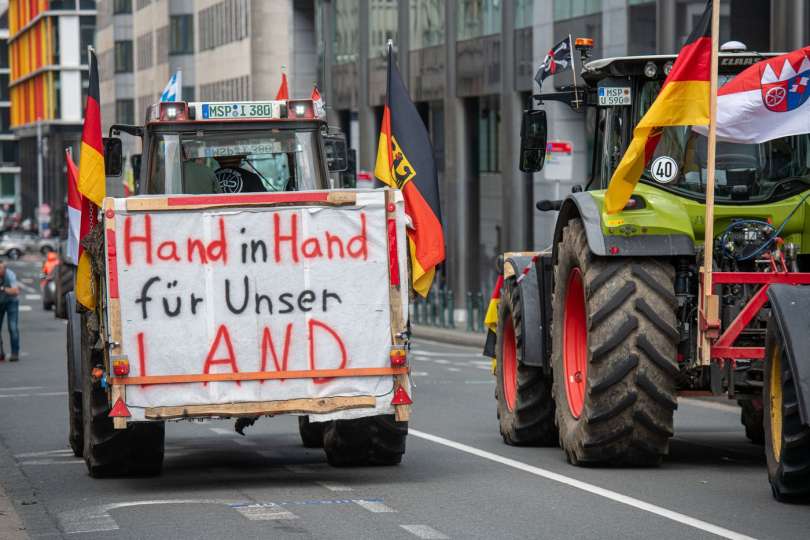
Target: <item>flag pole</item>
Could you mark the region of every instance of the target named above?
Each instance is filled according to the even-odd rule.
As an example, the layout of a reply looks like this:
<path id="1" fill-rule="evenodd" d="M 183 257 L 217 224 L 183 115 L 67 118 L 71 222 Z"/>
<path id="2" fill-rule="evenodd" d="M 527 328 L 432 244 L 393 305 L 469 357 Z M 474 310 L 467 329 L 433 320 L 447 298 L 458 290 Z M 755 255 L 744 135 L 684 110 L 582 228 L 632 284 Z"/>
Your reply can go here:
<path id="1" fill-rule="evenodd" d="M 568 44 L 570 49 L 569 52 L 571 56 L 571 66 L 572 78 L 574 94 L 574 104 L 576 105 L 576 109 L 579 109 L 580 101 L 578 96 L 576 76 L 575 65 L 575 57 L 574 52 L 573 41 L 570 33 L 568 36 L 569 39 Z"/>
<path id="2" fill-rule="evenodd" d="M 718 75 L 719 20 L 720 0 L 712 0 L 711 32 L 710 100 L 707 163 L 707 177 L 704 227 L 703 288 L 703 321 L 699 323 L 703 330 L 701 344 L 701 364 L 708 365 L 711 361 L 711 345 L 708 339 L 704 325 L 712 325 L 718 321 L 719 313 L 718 297 L 713 294 L 712 274 L 713 262 L 714 217 L 716 146 L 716 130 Z"/>

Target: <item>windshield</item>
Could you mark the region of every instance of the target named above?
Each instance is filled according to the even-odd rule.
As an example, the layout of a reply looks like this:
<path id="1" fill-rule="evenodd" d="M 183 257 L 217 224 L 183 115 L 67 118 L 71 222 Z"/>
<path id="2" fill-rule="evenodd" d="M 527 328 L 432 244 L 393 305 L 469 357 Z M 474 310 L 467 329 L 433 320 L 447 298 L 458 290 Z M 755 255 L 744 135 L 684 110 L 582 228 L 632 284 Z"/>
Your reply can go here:
<path id="1" fill-rule="evenodd" d="M 778 196 L 788 196 L 805 189 L 810 182 L 810 134 L 776 139 L 762 144 L 741 144 L 718 142 L 716 152 L 715 196 L 718 201 L 759 201 Z M 704 197 L 707 174 L 707 137 L 696 132 L 689 126 L 664 127 L 654 153 L 642 177 L 649 183 L 700 198 Z M 642 86 L 638 120 L 646 112 L 660 89 L 661 82 L 649 81 Z M 720 76 L 720 86 L 731 80 L 730 76 Z"/>
<path id="2" fill-rule="evenodd" d="M 268 131 L 205 132 L 201 131 L 178 134 L 156 134 L 152 147 L 151 171 L 149 177 L 149 193 L 170 193 L 197 194 L 294 191 L 324 188 L 323 173 L 317 165 L 320 161 L 316 146 L 316 131 Z"/>

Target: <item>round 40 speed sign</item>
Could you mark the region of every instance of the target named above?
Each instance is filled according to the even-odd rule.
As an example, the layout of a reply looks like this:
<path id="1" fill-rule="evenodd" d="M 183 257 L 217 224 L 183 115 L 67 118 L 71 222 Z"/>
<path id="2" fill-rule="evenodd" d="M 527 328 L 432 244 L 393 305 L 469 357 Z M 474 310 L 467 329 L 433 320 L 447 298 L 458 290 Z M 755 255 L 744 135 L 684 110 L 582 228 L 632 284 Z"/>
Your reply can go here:
<path id="1" fill-rule="evenodd" d="M 674 159 L 668 156 L 661 156 L 652 161 L 650 168 L 650 173 L 654 180 L 659 183 L 666 184 L 671 182 L 677 178 L 679 170 L 678 164 Z"/>

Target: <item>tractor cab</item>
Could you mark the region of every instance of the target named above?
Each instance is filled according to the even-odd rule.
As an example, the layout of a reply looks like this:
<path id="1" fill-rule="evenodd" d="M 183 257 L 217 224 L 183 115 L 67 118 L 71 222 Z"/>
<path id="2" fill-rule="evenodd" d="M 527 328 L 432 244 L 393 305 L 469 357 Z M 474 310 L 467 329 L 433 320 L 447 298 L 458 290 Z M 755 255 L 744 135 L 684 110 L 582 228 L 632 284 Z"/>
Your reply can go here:
<path id="1" fill-rule="evenodd" d="M 587 132 L 595 134 L 589 145 L 592 149 L 590 175 L 584 183 L 589 190 L 606 189 L 612 175 L 632 139 L 634 128 L 655 100 L 675 61 L 676 55 L 649 55 L 584 61 L 581 76 L 586 86 L 564 88 L 559 92 L 534 95 L 535 100 L 542 105 L 548 101 L 559 101 L 586 115 Z M 718 204 L 758 204 L 785 199 L 807 190 L 810 185 L 810 134 L 780 138 L 760 144 L 741 144 L 719 141 L 717 146 L 715 199 Z M 680 197 L 700 202 L 705 199 L 708 150 L 705 126 L 675 126 L 661 128 L 656 148 L 641 177 L 641 182 Z M 527 153 L 522 153 L 521 166 L 528 171 L 539 171 L 544 164 L 545 142 L 545 114 L 542 109 L 525 112 L 523 143 Z M 719 53 L 719 88 L 753 63 L 777 55 L 773 53 L 763 54 L 737 50 Z"/>
<path id="2" fill-rule="evenodd" d="M 342 134 L 329 129 L 324 119 L 317 117 L 312 100 L 251 102 L 165 102 L 149 106 L 144 126 L 113 125 L 110 129 L 111 137 L 105 141 L 109 176 L 120 174 L 120 141 L 111 136 L 124 132 L 141 138 L 143 150 L 141 172 L 136 180 L 138 194 L 224 194 L 313 190 L 337 187 L 337 173 L 346 169 L 347 163 L 345 139 Z"/>

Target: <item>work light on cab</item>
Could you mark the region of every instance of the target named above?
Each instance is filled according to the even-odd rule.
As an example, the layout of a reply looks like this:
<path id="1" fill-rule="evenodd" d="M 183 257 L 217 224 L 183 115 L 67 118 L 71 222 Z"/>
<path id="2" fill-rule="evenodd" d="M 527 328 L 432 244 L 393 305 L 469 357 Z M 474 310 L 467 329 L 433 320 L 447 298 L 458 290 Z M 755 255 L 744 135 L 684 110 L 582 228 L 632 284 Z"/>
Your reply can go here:
<path id="1" fill-rule="evenodd" d="M 165 102 L 160 104 L 159 121 L 180 121 L 188 119 L 188 106 L 186 102 Z"/>
<path id="2" fill-rule="evenodd" d="M 314 112 L 314 108 L 312 100 L 290 100 L 287 102 L 288 114 L 288 118 L 310 119 L 315 118 Z"/>

